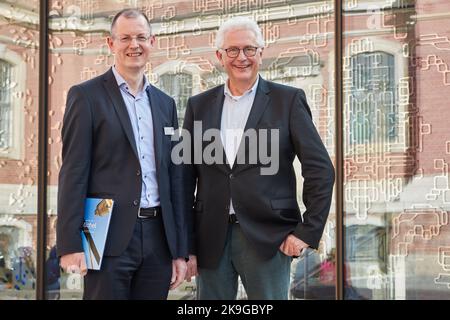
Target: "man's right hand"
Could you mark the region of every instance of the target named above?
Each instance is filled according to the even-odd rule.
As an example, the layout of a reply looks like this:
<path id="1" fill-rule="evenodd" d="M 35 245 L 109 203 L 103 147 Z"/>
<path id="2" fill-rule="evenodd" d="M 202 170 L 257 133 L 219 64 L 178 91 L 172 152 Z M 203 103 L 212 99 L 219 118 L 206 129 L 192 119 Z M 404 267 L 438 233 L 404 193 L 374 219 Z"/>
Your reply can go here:
<path id="1" fill-rule="evenodd" d="M 189 255 L 189 260 L 187 263 L 187 270 L 185 278 L 186 281 L 189 282 L 191 281 L 191 277 L 194 277 L 198 275 L 197 264 L 197 260 L 195 255 Z"/>
<path id="2" fill-rule="evenodd" d="M 67 273 L 78 273 L 84 276 L 87 274 L 87 269 L 85 257 L 84 252 L 77 252 L 79 253 L 74 253 L 65 255 L 61 257 L 60 261 L 60 265 L 63 270 Z"/>

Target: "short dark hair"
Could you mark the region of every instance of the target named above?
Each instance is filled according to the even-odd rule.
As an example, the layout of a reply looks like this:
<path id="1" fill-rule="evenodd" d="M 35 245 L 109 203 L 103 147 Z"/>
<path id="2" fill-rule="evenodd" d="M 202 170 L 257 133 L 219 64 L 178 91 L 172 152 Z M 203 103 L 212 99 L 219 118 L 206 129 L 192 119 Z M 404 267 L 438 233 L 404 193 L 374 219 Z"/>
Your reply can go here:
<path id="1" fill-rule="evenodd" d="M 110 31 L 111 37 L 112 35 L 114 26 L 115 26 L 117 20 L 120 16 L 124 16 L 126 18 L 136 18 L 140 16 L 144 17 L 147 23 L 149 28 L 150 34 L 152 34 L 152 30 L 150 22 L 148 18 L 145 13 L 141 12 L 139 9 L 133 8 L 127 8 L 118 12 L 114 17 L 111 24 Z"/>

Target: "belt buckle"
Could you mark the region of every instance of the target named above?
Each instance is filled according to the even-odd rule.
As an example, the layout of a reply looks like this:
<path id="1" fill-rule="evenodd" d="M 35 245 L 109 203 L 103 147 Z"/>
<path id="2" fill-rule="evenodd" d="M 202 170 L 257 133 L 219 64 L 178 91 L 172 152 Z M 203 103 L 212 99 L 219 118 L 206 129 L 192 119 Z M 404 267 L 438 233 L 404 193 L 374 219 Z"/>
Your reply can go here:
<path id="1" fill-rule="evenodd" d="M 141 208 L 139 208 L 138 211 L 138 216 L 137 214 L 138 218 L 146 219 L 150 217 L 144 216 L 143 216 L 140 214 L 141 210 Z"/>

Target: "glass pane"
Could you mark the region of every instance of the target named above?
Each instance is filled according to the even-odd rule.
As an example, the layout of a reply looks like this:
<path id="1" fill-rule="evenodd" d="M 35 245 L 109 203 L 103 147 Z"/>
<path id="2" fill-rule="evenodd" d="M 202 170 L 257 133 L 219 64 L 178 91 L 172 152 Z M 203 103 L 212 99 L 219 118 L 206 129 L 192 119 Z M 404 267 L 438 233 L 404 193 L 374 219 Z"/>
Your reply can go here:
<path id="1" fill-rule="evenodd" d="M 159 81 L 158 86 L 165 92 L 175 99 L 178 114 L 179 124 L 181 128 L 186 108 L 187 101 L 192 94 L 192 81 L 193 77 L 191 74 L 183 73 L 166 73 L 159 76 Z"/>
<path id="2" fill-rule="evenodd" d="M 269 80 L 304 89 L 312 113 L 313 121 L 332 159 L 334 160 L 335 146 L 335 135 L 334 106 L 335 102 L 334 73 L 334 1 L 296 1 L 287 7 L 281 6 L 277 9 L 273 8 L 273 14 L 264 29 L 266 33 L 266 40 L 269 44 L 265 51 L 265 56 L 262 67 L 262 76 Z M 335 299 L 335 284 L 336 280 L 335 271 L 335 209 L 333 201 L 323 235 L 318 250 L 308 249 L 302 257 L 293 260 L 291 267 L 291 280 L 290 299 L 311 299 L 328 300 Z M 302 201 L 303 185 L 300 162 L 296 158 L 294 162 L 297 179 L 297 200 L 303 213 L 306 209 Z M 274 22 L 270 21 L 285 9 L 284 19 Z"/>
<path id="3" fill-rule="evenodd" d="M 50 23 L 51 31 L 50 114 L 51 131 L 49 161 L 50 165 L 49 228 L 48 240 L 51 248 L 55 241 L 54 223 L 57 216 L 56 200 L 57 190 L 57 179 L 61 164 L 61 140 L 60 133 L 67 92 L 72 85 L 98 76 L 112 66 L 113 58 L 105 42 L 113 15 L 125 7 L 139 7 L 149 16 L 157 39 L 146 72 L 150 81 L 177 99 L 179 120 L 181 124 L 187 98 L 223 83 L 226 76 L 215 55 L 215 33 L 224 18 L 238 13 L 256 18 L 261 26 L 268 46 L 264 52 L 261 75 L 267 79 L 305 89 L 313 115 L 314 121 L 330 153 L 334 153 L 334 82 L 333 78 L 334 48 L 333 1 L 285 1 L 273 0 L 261 2 L 249 1 L 172 1 L 168 2 L 130 1 L 72 1 L 51 1 Z M 315 272 L 301 273 L 297 267 L 306 262 L 296 259 L 292 266 L 292 283 L 291 298 L 303 299 L 334 298 L 334 240 L 334 206 L 328 221 L 319 251 L 310 251 Z M 80 280 L 63 274 L 57 282 L 58 273 L 47 289 L 59 292 L 51 297 L 66 299 L 81 298 L 83 289 Z M 170 293 L 169 299 L 193 299 L 195 295 L 195 282 L 185 282 L 180 288 Z M 298 183 L 298 200 L 301 205 L 302 181 L 300 164 L 296 161 Z M 241 290 L 239 297 L 244 298 L 246 294 Z M 49 263 L 56 268 L 56 260 Z"/>
<path id="4" fill-rule="evenodd" d="M 71 86 L 90 79 L 103 73 L 110 67 L 113 60 L 107 48 L 106 38 L 109 33 L 109 26 L 112 13 L 108 10 L 121 9 L 120 5 L 113 1 L 85 1 L 71 0 L 69 1 L 51 1 L 49 5 L 49 25 L 50 29 L 49 48 L 49 93 L 50 97 L 49 114 L 49 144 L 48 161 L 49 165 L 48 190 L 48 232 L 47 237 L 48 249 L 46 265 L 47 269 L 47 299 L 81 299 L 83 294 L 83 278 L 78 274 L 74 273 L 68 274 L 60 271 L 56 248 L 57 197 L 58 189 L 58 177 L 62 162 L 61 153 L 61 131 L 68 90 Z"/>
<path id="5" fill-rule="evenodd" d="M 19 1 L 4 3 L 3 0 L 0 4 L 0 299 L 34 299 L 36 282 L 37 200 L 38 96 L 38 80 L 39 58 L 37 47 L 39 42 L 39 1 Z"/>
<path id="6" fill-rule="evenodd" d="M 0 60 L 0 148 L 5 149 L 11 148 L 12 146 L 11 138 L 12 138 L 11 132 L 12 130 L 12 109 L 11 86 L 11 81 L 12 77 L 11 72 L 13 65 L 5 60 Z"/>
<path id="7" fill-rule="evenodd" d="M 448 74 L 450 23 L 448 18 L 450 3 L 426 0 L 416 1 L 345 1 L 344 66 L 344 87 L 345 213 L 345 227 L 346 299 L 450 299 L 449 272 L 447 257 L 449 236 L 448 220 L 449 198 L 449 129 L 445 115 L 448 111 L 446 100 L 450 93 L 450 84 Z"/>

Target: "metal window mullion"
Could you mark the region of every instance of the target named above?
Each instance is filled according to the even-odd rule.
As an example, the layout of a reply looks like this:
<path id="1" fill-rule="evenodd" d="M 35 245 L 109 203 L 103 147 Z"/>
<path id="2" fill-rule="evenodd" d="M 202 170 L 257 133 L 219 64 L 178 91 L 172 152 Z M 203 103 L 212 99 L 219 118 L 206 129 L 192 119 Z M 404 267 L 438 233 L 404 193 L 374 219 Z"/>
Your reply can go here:
<path id="1" fill-rule="evenodd" d="M 39 100 L 38 151 L 38 200 L 37 223 L 37 250 L 36 273 L 36 300 L 44 300 L 46 297 L 46 290 L 45 286 L 46 282 L 46 270 L 45 268 L 46 254 L 47 218 L 47 171 L 48 169 L 47 162 L 48 122 L 48 31 L 48 0 L 40 0 L 39 39 Z"/>
<path id="2" fill-rule="evenodd" d="M 343 98 L 343 72 L 342 68 L 343 54 L 343 23 L 342 0 L 334 0 L 335 32 L 335 91 L 336 139 L 336 157 L 335 161 L 336 169 L 336 209 L 335 207 L 336 216 L 336 299 L 340 300 L 344 299 L 344 219 L 343 196 L 343 179 L 344 175 L 343 156 Z"/>

